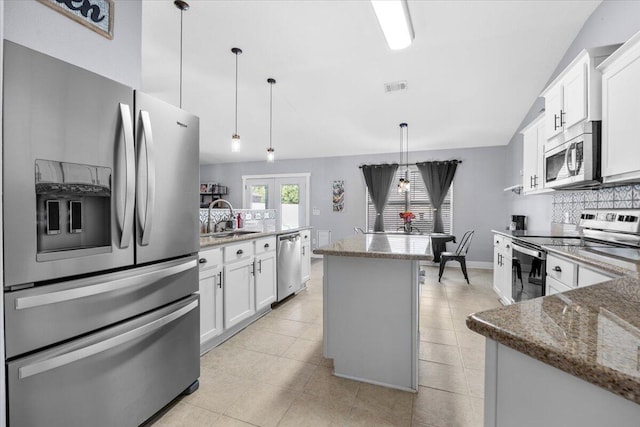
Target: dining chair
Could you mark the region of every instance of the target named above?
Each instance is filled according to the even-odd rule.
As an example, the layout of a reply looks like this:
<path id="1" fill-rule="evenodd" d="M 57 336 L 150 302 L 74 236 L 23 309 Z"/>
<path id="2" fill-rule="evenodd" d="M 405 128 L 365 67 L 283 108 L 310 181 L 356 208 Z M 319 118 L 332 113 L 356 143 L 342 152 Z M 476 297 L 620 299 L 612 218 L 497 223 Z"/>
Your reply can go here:
<path id="1" fill-rule="evenodd" d="M 446 263 L 451 260 L 454 260 L 459 262 L 464 276 L 468 284 L 470 285 L 466 268 L 466 256 L 474 233 L 474 229 L 469 231 L 465 232 L 455 252 L 442 252 L 440 256 L 440 260 L 439 275 L 438 281 L 440 282 Z"/>

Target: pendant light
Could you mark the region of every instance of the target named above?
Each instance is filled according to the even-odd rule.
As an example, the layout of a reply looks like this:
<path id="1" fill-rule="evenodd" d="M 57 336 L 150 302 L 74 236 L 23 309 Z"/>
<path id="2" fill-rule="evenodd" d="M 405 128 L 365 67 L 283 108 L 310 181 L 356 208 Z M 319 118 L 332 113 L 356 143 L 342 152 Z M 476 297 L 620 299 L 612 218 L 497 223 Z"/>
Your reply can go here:
<path id="1" fill-rule="evenodd" d="M 267 162 L 273 163 L 275 159 L 275 151 L 272 146 L 272 120 L 273 104 L 272 100 L 273 96 L 273 86 L 276 82 L 276 80 L 272 78 L 268 78 L 267 81 L 270 86 L 270 113 L 269 122 L 270 120 L 269 129 L 269 147 L 267 150 Z"/>
<path id="2" fill-rule="evenodd" d="M 408 193 L 410 190 L 409 169 L 408 166 L 408 127 L 407 123 L 400 123 L 400 166 L 405 168 L 404 173 L 404 178 L 400 178 L 397 188 L 399 193 Z M 405 149 L 405 144 L 406 146 L 406 152 Z"/>
<path id="3" fill-rule="evenodd" d="M 189 10 L 190 6 L 186 1 L 180 0 L 175 0 L 174 4 L 180 11 L 180 56 L 179 87 L 179 107 L 182 108 L 183 77 L 183 15 L 185 11 Z"/>
<path id="4" fill-rule="evenodd" d="M 238 119 L 238 59 L 238 55 L 243 53 L 240 48 L 235 47 L 230 50 L 236 56 L 235 63 L 235 131 L 232 137 L 232 141 L 231 146 L 232 152 L 240 152 L 240 147 L 241 142 L 237 127 Z"/>

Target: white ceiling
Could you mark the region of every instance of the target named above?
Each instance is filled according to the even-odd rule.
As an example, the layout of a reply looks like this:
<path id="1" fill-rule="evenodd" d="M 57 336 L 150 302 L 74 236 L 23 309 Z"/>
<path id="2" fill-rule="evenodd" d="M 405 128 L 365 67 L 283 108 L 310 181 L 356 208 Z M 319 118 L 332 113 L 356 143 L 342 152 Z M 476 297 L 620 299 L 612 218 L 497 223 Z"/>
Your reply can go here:
<path id="1" fill-rule="evenodd" d="M 273 143 L 278 159 L 398 152 L 399 146 L 399 123 L 408 122 L 410 151 L 501 145 L 507 144 L 579 30 L 600 1 L 408 1 L 415 32 L 415 42 L 406 50 L 392 51 L 388 48 L 369 1 L 276 0 L 189 0 L 191 7 L 183 16 L 183 107 L 201 117 L 201 160 L 202 164 L 265 160 L 269 134 L 269 76 L 278 80 L 273 89 Z M 144 1 L 143 6 L 143 90 L 178 105 L 179 101 L 180 14 L 171 1 Z M 238 129 L 243 145 L 241 153 L 231 153 L 230 140 L 234 130 L 234 88 L 235 58 L 230 48 L 239 47 L 245 52 L 239 56 Z M 402 93 L 384 93 L 384 82 L 407 80 L 408 90 Z M 390 160 L 396 160 L 397 154 L 390 154 Z"/>

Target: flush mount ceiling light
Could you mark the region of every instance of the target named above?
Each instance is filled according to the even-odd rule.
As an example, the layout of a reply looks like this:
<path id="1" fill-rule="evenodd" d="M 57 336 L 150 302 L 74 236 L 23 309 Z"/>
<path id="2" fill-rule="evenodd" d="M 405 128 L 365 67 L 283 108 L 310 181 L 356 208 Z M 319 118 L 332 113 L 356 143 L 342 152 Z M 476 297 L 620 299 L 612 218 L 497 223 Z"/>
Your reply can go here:
<path id="1" fill-rule="evenodd" d="M 407 123 L 400 123 L 400 166 L 404 166 L 405 170 L 405 174 L 404 178 L 400 178 L 397 188 L 399 193 L 408 193 L 410 190 L 409 169 L 408 164 L 408 151 L 409 153 L 408 144 L 408 127 Z"/>
<path id="2" fill-rule="evenodd" d="M 230 50 L 235 56 L 235 119 L 235 131 L 232 137 L 232 142 L 231 146 L 232 152 L 240 152 L 240 147 L 241 141 L 238 132 L 238 94 L 238 55 L 243 53 L 240 48 L 235 47 Z"/>
<path id="3" fill-rule="evenodd" d="M 267 150 L 267 162 L 273 163 L 275 159 L 275 151 L 272 147 L 272 119 L 273 105 L 272 100 L 273 90 L 273 86 L 276 82 L 276 79 L 270 78 L 266 80 L 270 86 L 270 113 L 269 122 L 270 120 L 269 129 L 269 147 Z"/>
<path id="4" fill-rule="evenodd" d="M 179 96 L 179 107 L 182 108 L 182 103 L 183 81 L 183 15 L 185 11 L 189 10 L 189 4 L 185 1 L 179 0 L 175 0 L 174 4 L 180 11 L 180 57 Z"/>
<path id="5" fill-rule="evenodd" d="M 373 8 L 390 49 L 395 50 L 403 49 L 409 46 L 412 42 L 415 36 L 408 7 L 406 0 L 371 0 Z"/>

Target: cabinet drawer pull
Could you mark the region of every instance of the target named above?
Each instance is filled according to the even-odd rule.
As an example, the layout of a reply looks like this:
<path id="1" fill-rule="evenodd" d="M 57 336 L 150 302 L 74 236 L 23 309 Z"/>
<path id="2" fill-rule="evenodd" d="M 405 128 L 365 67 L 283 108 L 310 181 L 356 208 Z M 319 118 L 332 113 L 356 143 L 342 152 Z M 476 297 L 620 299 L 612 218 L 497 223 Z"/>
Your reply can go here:
<path id="1" fill-rule="evenodd" d="M 552 269 L 557 272 L 562 272 L 562 270 L 560 266 L 556 266 Z"/>
<path id="2" fill-rule="evenodd" d="M 269 246 L 269 243 L 265 243 L 264 246 L 264 248 L 269 248 L 270 244 Z"/>
<path id="3" fill-rule="evenodd" d="M 207 263 L 207 259 L 205 258 L 200 258 L 198 262 L 201 264 L 203 264 Z"/>
<path id="4" fill-rule="evenodd" d="M 218 286 L 221 290 L 222 286 L 222 272 L 221 270 L 218 274 L 219 278 L 218 282 Z"/>
<path id="5" fill-rule="evenodd" d="M 242 255 L 243 254 L 243 250 L 242 249 L 238 249 L 240 250 L 237 250 L 236 254 L 238 255 Z"/>

